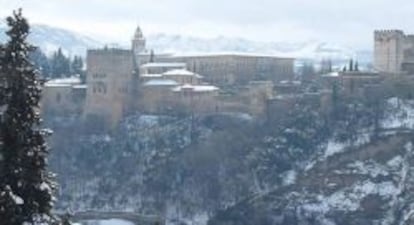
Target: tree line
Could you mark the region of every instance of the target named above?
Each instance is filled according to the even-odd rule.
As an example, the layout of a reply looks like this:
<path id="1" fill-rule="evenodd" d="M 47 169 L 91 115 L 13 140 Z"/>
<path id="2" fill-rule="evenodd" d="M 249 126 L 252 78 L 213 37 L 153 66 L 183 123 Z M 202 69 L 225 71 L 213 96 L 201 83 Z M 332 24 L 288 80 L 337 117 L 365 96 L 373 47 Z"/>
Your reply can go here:
<path id="1" fill-rule="evenodd" d="M 40 73 L 43 78 L 47 79 L 51 79 L 62 78 L 74 75 L 79 75 L 84 78 L 84 62 L 82 57 L 80 56 L 69 57 L 64 54 L 61 48 L 55 51 L 52 55 L 48 57 L 41 49 L 37 48 L 30 53 L 30 58 L 33 62 L 35 67 Z"/>

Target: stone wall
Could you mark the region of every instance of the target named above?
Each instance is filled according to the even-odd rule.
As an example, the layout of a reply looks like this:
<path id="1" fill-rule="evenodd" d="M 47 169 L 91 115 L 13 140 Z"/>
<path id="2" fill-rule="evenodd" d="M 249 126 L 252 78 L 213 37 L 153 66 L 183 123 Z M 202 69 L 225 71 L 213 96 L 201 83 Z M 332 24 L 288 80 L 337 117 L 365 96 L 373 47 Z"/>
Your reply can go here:
<path id="1" fill-rule="evenodd" d="M 379 31 L 374 31 L 374 68 L 380 72 L 390 73 L 393 74 L 400 73 L 402 69 L 402 65 L 404 60 L 404 52 L 407 46 L 406 37 L 403 31 L 399 30 L 383 30 Z"/>
<path id="2" fill-rule="evenodd" d="M 86 97 L 86 103 L 84 113 L 84 117 L 93 117 L 97 120 L 103 121 L 107 127 L 114 127 L 122 118 L 131 104 L 129 101 L 129 96 L 134 89 L 133 76 L 134 66 L 132 50 L 110 49 L 103 49 L 101 50 L 89 50 L 87 54 L 87 75 L 86 79 L 88 85 Z"/>

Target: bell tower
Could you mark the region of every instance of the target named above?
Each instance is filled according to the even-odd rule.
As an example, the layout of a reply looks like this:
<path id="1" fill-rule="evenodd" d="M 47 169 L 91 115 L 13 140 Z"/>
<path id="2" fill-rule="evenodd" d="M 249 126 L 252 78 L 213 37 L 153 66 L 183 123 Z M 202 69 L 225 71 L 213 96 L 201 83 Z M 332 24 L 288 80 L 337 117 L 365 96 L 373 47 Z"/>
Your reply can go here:
<path id="1" fill-rule="evenodd" d="M 140 58 L 140 54 L 144 53 L 146 50 L 146 41 L 143 35 L 141 28 L 138 26 L 136 29 L 134 36 L 132 40 L 132 52 L 133 50 L 134 57 L 138 66 L 141 65 Z"/>

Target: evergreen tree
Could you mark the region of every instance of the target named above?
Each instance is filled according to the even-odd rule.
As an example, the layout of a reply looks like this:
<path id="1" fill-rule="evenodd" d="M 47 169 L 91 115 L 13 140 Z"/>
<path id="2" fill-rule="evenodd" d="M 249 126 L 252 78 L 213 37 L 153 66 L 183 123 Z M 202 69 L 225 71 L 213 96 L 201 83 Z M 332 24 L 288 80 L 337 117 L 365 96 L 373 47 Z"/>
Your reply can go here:
<path id="1" fill-rule="evenodd" d="M 328 73 L 329 73 L 333 72 L 333 68 L 332 61 L 330 58 L 328 61 Z"/>
<path id="2" fill-rule="evenodd" d="M 81 56 L 75 56 L 71 62 L 71 75 L 77 75 L 81 77 L 82 82 L 86 82 L 86 75 L 84 70 L 83 69 L 84 63 L 83 65 L 83 60 Z"/>
<path id="3" fill-rule="evenodd" d="M 324 74 L 327 73 L 327 61 L 324 59 L 323 58 L 320 64 L 320 74 Z"/>
<path id="4" fill-rule="evenodd" d="M 323 74 L 329 73 L 333 72 L 332 65 L 332 60 L 330 59 L 323 59 L 321 62 L 321 66 L 320 73 Z"/>
<path id="5" fill-rule="evenodd" d="M 72 215 L 70 213 L 66 213 L 66 214 L 62 216 L 61 221 L 61 225 L 71 225 L 71 223 L 70 219 Z"/>
<path id="6" fill-rule="evenodd" d="M 316 74 L 314 66 L 312 62 L 306 62 L 303 67 L 302 74 L 302 79 L 306 80 L 310 80 L 313 79 Z"/>
<path id="7" fill-rule="evenodd" d="M 7 99 L 6 86 L 6 77 L 3 71 L 4 69 L 2 65 L 0 63 L 0 111 L 1 109 L 1 108 L 5 103 Z M 0 58 L 3 58 L 5 53 L 4 48 L 4 46 L 0 44 Z M 1 110 L 0 113 L 2 113 Z M 1 123 L 1 119 L 0 121 Z"/>
<path id="8" fill-rule="evenodd" d="M 30 58 L 37 70 L 40 71 L 41 76 L 44 78 L 48 78 L 50 75 L 50 63 L 48 57 L 39 49 L 41 48 L 36 48 L 36 50 L 31 52 L 30 53 Z"/>
<path id="9" fill-rule="evenodd" d="M 150 63 L 155 62 L 155 57 L 154 52 L 155 51 L 151 50 L 150 55 L 149 63 L 150 62 L 152 62 Z"/>
<path id="10" fill-rule="evenodd" d="M 353 59 L 350 59 L 349 66 L 349 71 L 352 71 L 350 72 L 354 71 L 354 66 Z"/>
<path id="11" fill-rule="evenodd" d="M 72 61 L 71 64 L 71 73 L 74 74 L 81 75 L 83 72 L 83 62 L 82 57 L 78 56 L 75 56 Z"/>
<path id="12" fill-rule="evenodd" d="M 52 78 L 59 78 L 64 77 L 70 75 L 70 59 L 67 58 L 63 53 L 61 48 L 59 48 L 53 55 L 51 61 Z"/>
<path id="13" fill-rule="evenodd" d="M 357 60 L 355 63 L 355 66 L 354 67 L 355 71 L 359 72 L 359 64 Z"/>
<path id="14" fill-rule="evenodd" d="M 1 204 L 0 211 L 0 218 L 1 224 L 14 225 L 46 223 L 50 224 L 55 221 L 51 212 L 53 203 L 52 193 L 55 189 L 55 184 L 52 180 L 52 175 L 47 170 L 47 162 L 48 148 L 44 137 L 48 132 L 39 128 L 40 123 L 39 106 L 41 91 L 37 73 L 29 58 L 29 53 L 34 49 L 26 40 L 29 33 L 29 25 L 20 10 L 13 13 L 13 16 L 7 18 L 8 29 L 7 34 L 9 40 L 4 47 L 4 53 L 0 59 L 1 73 L 6 85 L 2 98 L 6 96 L 4 117 L 0 127 L 3 143 L 0 149 L 0 200 Z"/>

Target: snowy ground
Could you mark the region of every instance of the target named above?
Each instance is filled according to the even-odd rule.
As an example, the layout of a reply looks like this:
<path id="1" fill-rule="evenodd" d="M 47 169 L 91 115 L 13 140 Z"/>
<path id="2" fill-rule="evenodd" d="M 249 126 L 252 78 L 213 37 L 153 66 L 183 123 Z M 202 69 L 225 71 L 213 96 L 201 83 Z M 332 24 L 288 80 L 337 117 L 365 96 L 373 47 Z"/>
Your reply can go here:
<path id="1" fill-rule="evenodd" d="M 387 113 L 386 118 L 382 123 L 382 127 L 385 128 L 391 129 L 392 128 L 408 128 L 413 129 L 414 127 L 414 102 L 411 100 L 403 100 L 396 98 L 392 98 L 387 101 L 387 109 L 388 115 Z"/>

